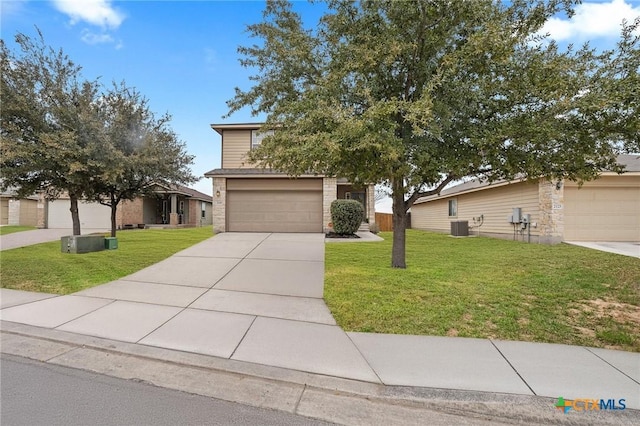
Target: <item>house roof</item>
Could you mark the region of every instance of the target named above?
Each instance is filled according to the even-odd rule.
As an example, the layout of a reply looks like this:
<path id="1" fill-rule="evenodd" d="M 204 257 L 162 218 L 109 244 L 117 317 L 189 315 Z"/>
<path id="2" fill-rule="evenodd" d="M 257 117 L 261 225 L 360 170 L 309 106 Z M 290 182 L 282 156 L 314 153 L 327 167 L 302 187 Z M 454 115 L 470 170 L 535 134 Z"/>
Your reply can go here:
<path id="1" fill-rule="evenodd" d="M 215 169 L 205 173 L 204 176 L 209 177 L 223 176 L 227 177 L 234 176 L 246 177 L 253 176 L 253 177 L 260 176 L 281 176 L 290 177 L 285 173 L 276 171 L 272 169 L 254 168 L 228 168 L 224 169 Z M 325 175 L 306 174 L 299 177 L 322 177 Z"/>
<path id="2" fill-rule="evenodd" d="M 160 192 L 175 193 L 199 200 L 212 202 L 212 196 L 206 194 L 182 185 L 172 184 L 168 186 L 156 184 L 158 186 L 164 188 L 164 191 L 155 191 Z"/>
<path id="3" fill-rule="evenodd" d="M 255 130 L 260 128 L 265 123 L 232 123 L 228 124 L 210 124 L 211 128 L 221 135 L 224 130 Z"/>
<path id="4" fill-rule="evenodd" d="M 472 191 L 498 187 L 516 183 L 522 182 L 526 179 L 520 178 L 522 179 L 506 180 L 501 180 L 493 182 L 481 181 L 477 179 L 474 179 L 443 190 L 439 194 L 421 198 L 417 200 L 414 204 L 418 204 L 431 201 L 435 199 L 441 198 Z M 617 160 L 619 164 L 625 166 L 625 172 L 640 172 L 640 155 L 636 154 L 625 154 L 617 156 Z"/>
<path id="5" fill-rule="evenodd" d="M 8 187 L 5 191 L 0 191 L 0 197 L 5 198 L 18 198 L 17 192 L 16 188 L 12 187 Z M 33 200 L 38 200 L 38 195 L 36 194 L 32 194 L 32 195 L 21 197 L 19 198 Z"/>

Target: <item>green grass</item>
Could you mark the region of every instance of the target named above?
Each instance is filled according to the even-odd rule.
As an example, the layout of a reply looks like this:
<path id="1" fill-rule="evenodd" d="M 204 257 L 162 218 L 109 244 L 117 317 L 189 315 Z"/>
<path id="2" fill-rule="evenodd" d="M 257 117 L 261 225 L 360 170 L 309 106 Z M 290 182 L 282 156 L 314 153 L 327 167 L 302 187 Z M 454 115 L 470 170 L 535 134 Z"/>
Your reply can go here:
<path id="1" fill-rule="evenodd" d="M 30 226 L 20 226 L 10 225 L 8 226 L 1 226 L 0 229 L 0 235 L 5 235 L 18 232 L 33 230 L 37 229 L 36 227 Z"/>
<path id="2" fill-rule="evenodd" d="M 407 270 L 390 269 L 392 233 L 382 233 L 384 243 L 326 244 L 325 299 L 339 325 L 348 331 L 470 337 L 560 343 L 621 349 L 640 352 L 640 260 L 633 258 L 562 244 L 554 246 L 532 244 L 480 237 L 460 239 L 440 234 L 409 230 L 407 234 Z"/>
<path id="3" fill-rule="evenodd" d="M 59 241 L 18 248 L 0 252 L 1 270 L 1 287 L 13 289 L 60 294 L 69 294 L 123 277 L 160 261 L 179 251 L 208 238 L 213 235 L 211 227 L 200 228 L 120 231 L 117 235 L 118 241 L 118 249 L 82 254 L 73 254 L 61 253 Z"/>

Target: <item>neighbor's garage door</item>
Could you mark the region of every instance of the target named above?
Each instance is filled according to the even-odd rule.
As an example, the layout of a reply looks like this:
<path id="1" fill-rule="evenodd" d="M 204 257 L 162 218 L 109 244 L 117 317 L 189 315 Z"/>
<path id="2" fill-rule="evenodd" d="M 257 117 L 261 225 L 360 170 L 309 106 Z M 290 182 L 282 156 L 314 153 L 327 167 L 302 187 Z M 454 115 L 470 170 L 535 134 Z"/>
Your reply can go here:
<path id="1" fill-rule="evenodd" d="M 79 202 L 78 206 L 81 229 L 110 229 L 110 208 L 97 203 L 89 203 Z M 60 199 L 48 203 L 48 228 L 72 228 L 72 222 L 70 210 L 70 201 L 67 199 Z"/>
<path id="2" fill-rule="evenodd" d="M 322 218 L 323 214 L 322 197 L 322 179 L 227 179 L 227 186 L 226 202 L 227 210 L 227 230 L 233 232 L 322 232 Z"/>
<path id="3" fill-rule="evenodd" d="M 565 187 L 564 197 L 565 201 L 564 236 L 565 241 L 640 241 L 640 191 L 637 186 L 617 187 L 592 186 L 587 183 L 580 189 L 574 186 Z M 593 184 L 599 184 L 596 180 Z"/>
<path id="4" fill-rule="evenodd" d="M 0 225 L 7 225 L 8 223 L 8 213 L 9 209 L 8 207 L 9 201 L 10 200 L 2 198 L 4 199 L 0 199 Z"/>

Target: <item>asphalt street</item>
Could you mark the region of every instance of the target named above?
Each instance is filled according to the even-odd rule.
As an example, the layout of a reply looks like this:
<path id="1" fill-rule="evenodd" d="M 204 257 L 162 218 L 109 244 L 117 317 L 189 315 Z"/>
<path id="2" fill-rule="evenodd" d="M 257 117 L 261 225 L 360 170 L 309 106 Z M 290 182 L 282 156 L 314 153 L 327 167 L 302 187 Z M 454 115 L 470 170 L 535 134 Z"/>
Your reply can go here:
<path id="1" fill-rule="evenodd" d="M 162 388 L 145 383 L 119 379 L 79 370 L 32 361 L 27 359 L 3 354 L 1 358 L 1 410 L 0 422 L 3 426 L 28 425 L 205 425 L 327 425 L 327 423 L 279 411 L 257 408 Z"/>

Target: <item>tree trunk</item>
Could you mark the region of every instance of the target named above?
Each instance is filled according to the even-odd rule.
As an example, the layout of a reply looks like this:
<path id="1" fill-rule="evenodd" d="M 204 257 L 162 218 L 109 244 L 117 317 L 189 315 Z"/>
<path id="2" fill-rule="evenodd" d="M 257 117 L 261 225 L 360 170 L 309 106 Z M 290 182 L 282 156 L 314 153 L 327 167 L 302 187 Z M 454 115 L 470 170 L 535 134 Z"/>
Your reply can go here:
<path id="1" fill-rule="evenodd" d="M 70 210 L 72 218 L 73 230 L 73 235 L 81 235 L 81 230 L 79 217 L 78 206 L 78 197 L 73 194 L 69 193 L 70 201 Z"/>
<path id="2" fill-rule="evenodd" d="M 405 253 L 406 233 L 406 219 L 407 215 L 405 207 L 404 195 L 404 187 L 400 180 L 400 183 L 394 182 L 392 197 L 393 203 L 392 207 L 393 233 L 392 256 L 392 267 L 406 269 L 406 257 Z"/>
<path id="3" fill-rule="evenodd" d="M 117 226 L 116 221 L 117 206 L 118 202 L 112 193 L 111 197 L 111 201 L 110 205 L 111 211 L 111 237 L 116 237 L 116 230 Z"/>

